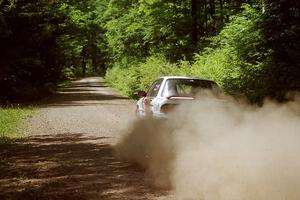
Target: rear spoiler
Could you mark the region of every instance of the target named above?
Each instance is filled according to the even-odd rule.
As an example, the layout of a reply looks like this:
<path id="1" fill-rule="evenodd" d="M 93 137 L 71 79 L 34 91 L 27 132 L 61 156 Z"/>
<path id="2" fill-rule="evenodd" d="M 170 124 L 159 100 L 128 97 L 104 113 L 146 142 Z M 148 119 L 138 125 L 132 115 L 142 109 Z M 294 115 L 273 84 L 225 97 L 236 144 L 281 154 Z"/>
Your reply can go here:
<path id="1" fill-rule="evenodd" d="M 167 97 L 167 99 L 174 100 L 192 100 L 196 98 L 192 97 L 186 97 L 174 96 L 170 96 L 172 97 Z"/>

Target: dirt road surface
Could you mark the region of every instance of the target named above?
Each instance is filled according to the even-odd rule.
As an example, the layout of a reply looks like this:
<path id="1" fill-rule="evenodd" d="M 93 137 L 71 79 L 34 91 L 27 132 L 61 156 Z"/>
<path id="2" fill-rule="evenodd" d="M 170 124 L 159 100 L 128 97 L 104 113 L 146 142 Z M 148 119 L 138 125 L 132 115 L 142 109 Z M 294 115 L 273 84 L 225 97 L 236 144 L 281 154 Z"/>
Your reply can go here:
<path id="1" fill-rule="evenodd" d="M 0 200 L 65 200 L 82 200 L 131 199 L 135 200 L 146 199 L 168 199 L 167 192 L 152 187 L 143 170 L 129 163 L 123 162 L 114 157 L 112 145 L 114 145 L 119 134 L 124 130 L 134 114 L 135 105 L 133 101 L 121 96 L 116 92 L 106 86 L 103 79 L 95 77 L 75 81 L 72 85 L 62 88 L 57 95 L 47 100 L 27 123 L 25 137 L 15 143 L 0 145 Z"/>

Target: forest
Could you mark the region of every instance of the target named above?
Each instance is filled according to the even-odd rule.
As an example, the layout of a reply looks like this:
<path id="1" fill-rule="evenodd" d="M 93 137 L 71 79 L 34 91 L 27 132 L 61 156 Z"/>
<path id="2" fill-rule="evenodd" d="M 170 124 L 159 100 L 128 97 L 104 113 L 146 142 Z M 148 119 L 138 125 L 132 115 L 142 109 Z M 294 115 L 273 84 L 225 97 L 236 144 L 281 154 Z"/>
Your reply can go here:
<path id="1" fill-rule="evenodd" d="M 184 75 L 215 80 L 226 93 L 234 96 L 246 98 L 251 102 L 260 102 L 266 98 L 282 101 L 286 100 L 289 94 L 300 90 L 300 2 L 295 0 L 110 0 L 0 0 L 0 104 L 32 101 L 53 93 L 58 85 L 64 81 L 86 76 L 105 76 L 109 85 L 116 88 L 126 95 L 134 98 L 137 90 L 143 90 L 156 78 L 163 75 Z"/>

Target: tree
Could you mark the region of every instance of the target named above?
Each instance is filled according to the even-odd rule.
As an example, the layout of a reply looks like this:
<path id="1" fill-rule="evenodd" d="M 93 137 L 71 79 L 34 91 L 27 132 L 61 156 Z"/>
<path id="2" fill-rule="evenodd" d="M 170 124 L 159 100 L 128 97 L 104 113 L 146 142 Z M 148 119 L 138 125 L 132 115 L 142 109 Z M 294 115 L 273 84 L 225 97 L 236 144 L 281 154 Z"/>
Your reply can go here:
<path id="1" fill-rule="evenodd" d="M 269 75 L 268 94 L 266 95 L 280 99 L 284 99 L 287 92 L 296 90 L 300 91 L 300 19 L 300 3 L 296 0 L 274 0 L 276 1 L 264 0 L 265 8 L 265 13 L 264 29 L 266 46 L 272 50 L 272 61 L 268 67 Z"/>
<path id="2" fill-rule="evenodd" d="M 29 0 L 19 1 L 0 1 L 0 40 L 1 44 L 0 49 L 0 79 L 1 89 L 0 93 L 2 101 L 15 101 L 20 99 L 37 98 L 46 93 L 49 89 L 49 85 L 55 86 L 61 79 L 66 77 L 65 71 L 71 78 L 70 71 L 75 75 L 79 75 L 79 70 L 84 62 L 90 71 L 105 71 L 106 54 L 104 37 L 103 25 L 100 21 L 108 2 L 104 1 L 99 2 L 89 1 L 66 0 L 62 1 L 36 0 L 37 1 Z"/>
<path id="3" fill-rule="evenodd" d="M 53 6 L 47 1 L 42 0 L 36 1 L 29 0 L 25 1 L 5 1 L 1 2 L 1 23 L 5 25 L 1 31 L 0 44 L 1 42 L 0 51 L 1 69 L 0 82 L 2 91 L 1 92 L 1 97 L 10 100 L 22 97 L 30 98 L 34 98 L 43 93 L 31 88 L 41 88 L 42 90 L 47 83 L 52 82 L 56 83 L 59 78 L 60 71 L 62 66 L 59 64 L 60 56 L 59 57 L 60 49 L 56 43 L 56 37 L 58 33 L 58 26 L 59 18 L 53 11 Z"/>

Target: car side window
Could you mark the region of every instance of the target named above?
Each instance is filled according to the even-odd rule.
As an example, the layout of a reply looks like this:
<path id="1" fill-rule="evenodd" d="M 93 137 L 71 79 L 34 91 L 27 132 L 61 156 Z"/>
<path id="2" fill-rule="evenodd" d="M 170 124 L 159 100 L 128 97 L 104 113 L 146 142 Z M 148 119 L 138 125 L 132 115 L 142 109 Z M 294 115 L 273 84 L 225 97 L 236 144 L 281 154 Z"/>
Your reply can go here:
<path id="1" fill-rule="evenodd" d="M 160 88 L 163 81 L 163 79 L 158 79 L 160 80 L 155 81 L 152 85 L 148 92 L 148 96 L 151 97 L 156 97 L 158 93 Z"/>

